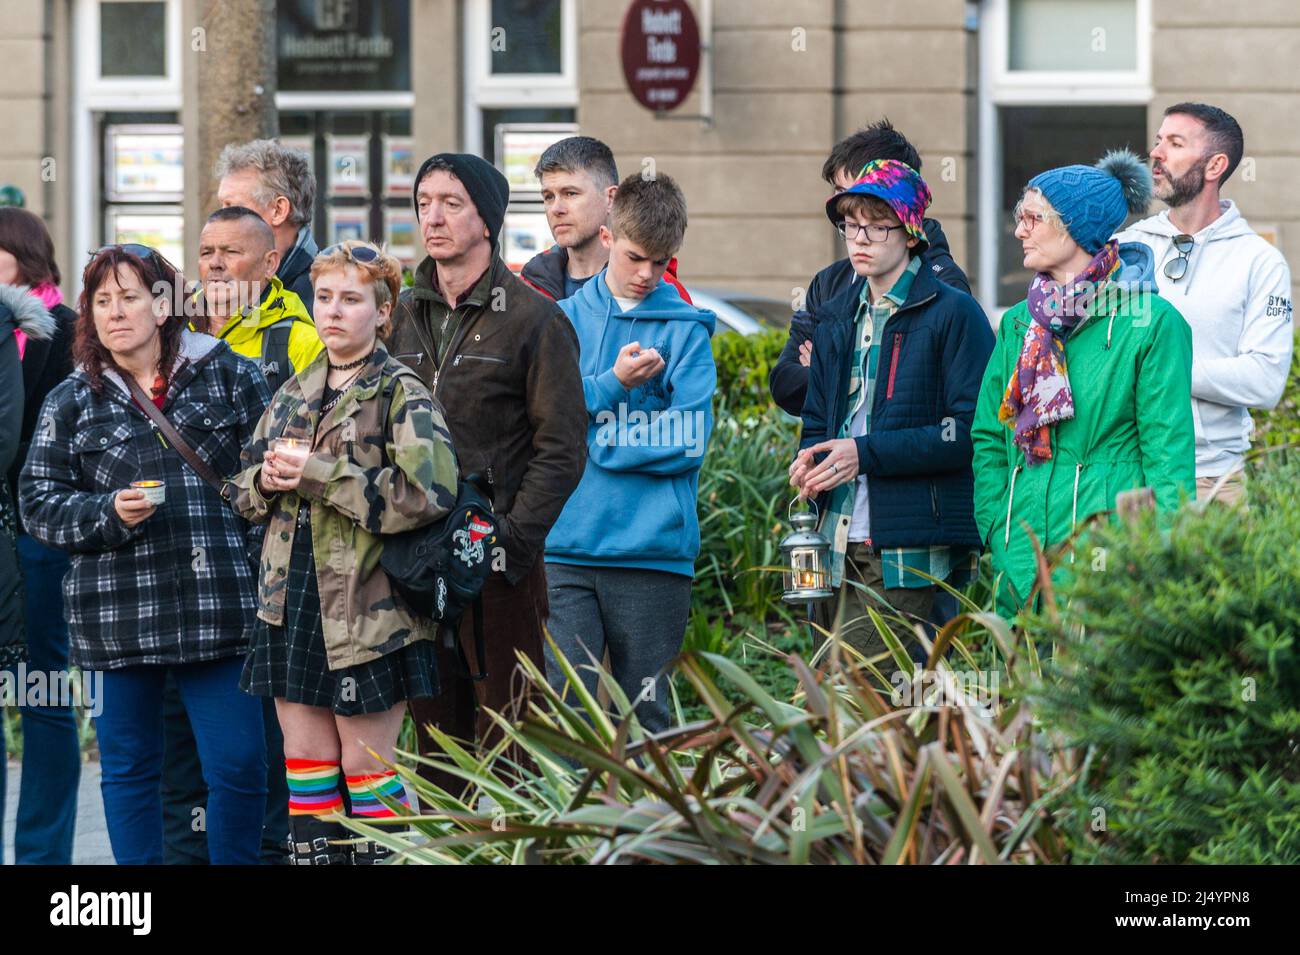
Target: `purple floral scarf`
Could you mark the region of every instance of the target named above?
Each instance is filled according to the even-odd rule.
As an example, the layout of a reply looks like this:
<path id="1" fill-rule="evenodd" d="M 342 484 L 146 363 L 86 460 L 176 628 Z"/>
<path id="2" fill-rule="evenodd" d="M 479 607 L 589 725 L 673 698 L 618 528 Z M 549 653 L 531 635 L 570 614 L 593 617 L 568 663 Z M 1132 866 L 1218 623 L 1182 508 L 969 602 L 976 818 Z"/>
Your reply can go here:
<path id="1" fill-rule="evenodd" d="M 1027 466 L 1039 463 L 1052 457 L 1049 425 L 1074 417 L 1074 403 L 1066 368 L 1064 349 L 1065 339 L 1089 312 L 1098 292 L 1119 266 L 1118 243 L 1111 240 L 1093 257 L 1086 268 L 1067 285 L 1063 286 L 1045 273 L 1037 273 L 1029 288 L 1027 302 L 1031 319 L 1014 372 L 1007 386 L 999 411 L 999 420 L 1014 431 L 1013 443 L 1024 452 Z"/>

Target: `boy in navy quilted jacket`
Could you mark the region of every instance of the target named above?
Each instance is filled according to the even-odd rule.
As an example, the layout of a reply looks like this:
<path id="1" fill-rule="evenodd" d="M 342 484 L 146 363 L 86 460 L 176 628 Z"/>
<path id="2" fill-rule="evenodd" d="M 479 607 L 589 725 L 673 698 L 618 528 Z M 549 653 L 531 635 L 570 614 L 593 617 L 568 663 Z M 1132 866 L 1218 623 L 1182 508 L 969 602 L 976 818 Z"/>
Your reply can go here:
<path id="1" fill-rule="evenodd" d="M 831 585 L 840 588 L 840 636 L 865 656 L 878 657 L 885 646 L 866 613 L 867 606 L 906 622 L 892 631 L 911 635 L 914 624 L 935 625 L 936 599 L 944 595 L 935 581 L 960 589 L 975 573 L 981 543 L 974 522 L 970 427 L 983 373 L 995 342 L 990 324 L 973 297 L 937 280 L 921 263 L 926 241 L 922 216 L 932 197 L 922 177 L 905 163 L 887 159 L 869 163 L 853 186 L 827 200 L 826 213 L 845 239 L 854 271 L 862 278 L 825 304 L 814 337 L 800 449 L 789 471 L 801 497 L 817 499 L 823 533 L 832 542 Z M 849 579 L 865 585 L 866 590 L 844 583 Z"/>
<path id="2" fill-rule="evenodd" d="M 670 725 L 664 670 L 680 650 L 688 615 L 695 560 L 701 547 L 696 502 L 699 472 L 712 424 L 711 403 L 717 380 L 710 342 L 716 316 L 684 301 L 663 274 L 684 236 L 687 216 L 684 197 L 670 177 L 662 174 L 653 179 L 629 176 L 619 188 L 601 238 L 609 250 L 609 264 L 573 296 L 558 303 L 576 328 L 588 418 L 588 461 L 582 478 L 547 537 L 545 555 L 550 610 L 549 633 L 562 654 L 577 668 L 587 667 L 608 652 L 613 673 L 646 730 L 657 733 Z M 548 675 L 558 690 L 566 681 L 548 647 Z M 578 670 L 593 695 L 597 678 L 589 669 Z"/>

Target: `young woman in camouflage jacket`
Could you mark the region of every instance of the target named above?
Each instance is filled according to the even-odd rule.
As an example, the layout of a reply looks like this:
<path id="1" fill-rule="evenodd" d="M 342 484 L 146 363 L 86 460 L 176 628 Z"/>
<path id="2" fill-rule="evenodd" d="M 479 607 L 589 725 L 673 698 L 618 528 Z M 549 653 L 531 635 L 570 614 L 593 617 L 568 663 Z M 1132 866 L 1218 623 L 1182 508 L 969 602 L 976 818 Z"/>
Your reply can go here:
<path id="1" fill-rule="evenodd" d="M 241 685 L 252 694 L 274 697 L 283 734 L 294 863 L 331 864 L 374 861 L 381 852 L 373 842 L 362 842 L 350 855 L 333 841 L 347 837 L 342 825 L 328 817 L 342 811 L 341 768 L 354 817 L 394 816 L 385 801 L 406 802 L 399 778 L 380 761 L 391 759 L 409 700 L 438 694 L 433 624 L 414 615 L 394 591 L 380 565 L 383 535 L 417 528 L 442 518 L 455 505 L 457 464 L 442 414 L 416 374 L 389 356 L 376 337 L 388 320 L 401 283 L 398 261 L 367 243 L 349 241 L 321 252 L 312 266 L 315 323 L 327 350 L 277 393 L 242 456 L 244 470 L 235 478 L 237 510 L 251 521 L 267 525 L 260 570 L 258 623 Z"/>

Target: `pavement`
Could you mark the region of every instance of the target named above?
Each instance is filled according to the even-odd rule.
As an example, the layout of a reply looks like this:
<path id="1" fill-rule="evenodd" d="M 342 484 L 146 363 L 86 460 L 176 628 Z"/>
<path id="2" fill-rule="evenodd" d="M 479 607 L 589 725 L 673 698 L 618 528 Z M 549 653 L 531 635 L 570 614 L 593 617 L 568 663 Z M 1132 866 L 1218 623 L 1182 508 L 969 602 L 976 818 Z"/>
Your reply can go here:
<path id="1" fill-rule="evenodd" d="M 106 827 L 100 790 L 100 766 L 97 761 L 83 762 L 81 771 L 72 863 L 79 865 L 113 865 L 114 861 Z M 7 763 L 4 823 L 4 864 L 13 864 L 13 846 L 14 826 L 20 791 L 21 763 L 11 760 Z"/>

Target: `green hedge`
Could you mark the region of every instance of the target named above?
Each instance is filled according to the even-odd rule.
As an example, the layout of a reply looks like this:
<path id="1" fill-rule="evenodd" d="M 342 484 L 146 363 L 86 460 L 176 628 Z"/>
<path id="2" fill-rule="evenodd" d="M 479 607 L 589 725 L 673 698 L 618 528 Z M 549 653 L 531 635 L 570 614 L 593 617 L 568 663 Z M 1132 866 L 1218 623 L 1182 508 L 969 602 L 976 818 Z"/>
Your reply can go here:
<path id="1" fill-rule="evenodd" d="M 715 411 L 723 407 L 740 420 L 763 417 L 774 406 L 768 388 L 768 376 L 786 341 L 788 333 L 784 330 L 776 329 L 754 335 L 744 336 L 734 332 L 724 332 L 714 336 L 712 345 L 717 371 L 717 393 Z"/>
<path id="2" fill-rule="evenodd" d="M 1275 446 L 1287 444 L 1300 445 L 1300 343 L 1294 351 L 1288 382 L 1280 403 L 1272 411 L 1254 414 L 1256 431 L 1253 443 L 1257 445 Z"/>
<path id="3" fill-rule="evenodd" d="M 1040 700 L 1042 717 L 1087 754 L 1086 772 L 1071 791 L 1062 826 L 1077 862 L 1126 863 L 1255 863 L 1300 861 L 1300 640 L 1300 510 L 1300 465 L 1276 461 L 1253 476 L 1247 514 L 1217 506 L 1203 513 L 1187 507 L 1164 527 L 1151 517 L 1135 525 L 1099 528 L 1081 549 L 1058 595 L 1063 607 L 1059 623 L 1042 614 L 1029 621 L 1029 630 L 1059 648 Z"/>

